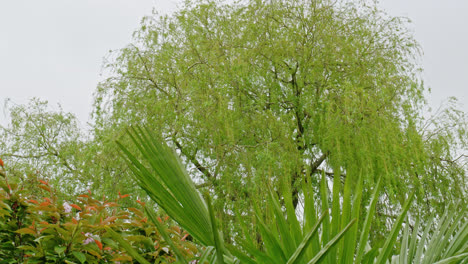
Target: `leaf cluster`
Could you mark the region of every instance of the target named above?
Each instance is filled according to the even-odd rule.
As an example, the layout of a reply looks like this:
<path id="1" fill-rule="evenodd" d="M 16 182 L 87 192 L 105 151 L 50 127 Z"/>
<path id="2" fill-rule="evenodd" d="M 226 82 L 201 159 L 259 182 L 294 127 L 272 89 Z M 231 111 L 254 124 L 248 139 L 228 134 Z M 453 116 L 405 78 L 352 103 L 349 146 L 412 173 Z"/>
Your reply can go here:
<path id="1" fill-rule="evenodd" d="M 131 263 L 135 259 L 127 252 L 131 250 L 141 255 L 144 260 L 156 263 L 170 263 L 175 261 L 175 255 L 171 245 L 188 259 L 192 259 L 197 255 L 199 248 L 187 239 L 188 234 L 176 225 L 166 216 L 156 217 L 161 229 L 169 235 L 170 240 L 163 239 L 157 228 L 145 215 L 145 203 L 138 201 L 140 208 L 122 206 L 121 203 L 130 198 L 128 194 L 123 195 L 119 194 L 116 199 L 110 200 L 106 198 L 98 199 L 90 192 L 79 195 L 72 200 L 60 202 L 48 182 L 42 180 L 37 183 L 38 188 L 45 191 L 45 195 L 40 195 L 33 193 L 26 189 L 20 189 L 17 184 L 10 183 L 5 179 L 1 182 L 0 201 L 0 263 Z M 113 239 L 114 232 L 124 237 L 130 248 L 122 247 L 118 240 Z"/>

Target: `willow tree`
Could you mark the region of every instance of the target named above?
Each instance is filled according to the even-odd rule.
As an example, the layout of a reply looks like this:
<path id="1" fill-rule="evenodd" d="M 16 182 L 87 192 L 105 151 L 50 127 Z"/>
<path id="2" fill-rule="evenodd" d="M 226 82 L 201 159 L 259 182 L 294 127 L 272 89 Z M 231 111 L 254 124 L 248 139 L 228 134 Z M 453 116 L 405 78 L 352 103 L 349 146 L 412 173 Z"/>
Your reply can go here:
<path id="1" fill-rule="evenodd" d="M 85 144 L 84 135 L 80 129 L 76 117 L 70 113 L 65 113 L 60 106 L 58 110 L 54 111 L 49 108 L 47 101 L 42 101 L 34 97 L 27 105 L 16 105 L 7 100 L 5 101 L 6 109 L 9 114 L 9 123 L 4 126 L 0 126 L 0 155 L 4 159 L 11 180 L 17 181 L 28 189 L 37 191 L 37 179 L 51 181 L 55 186 L 60 186 L 63 194 L 73 194 L 80 185 L 82 171 L 79 164 L 83 162 L 81 155 Z"/>
<path id="2" fill-rule="evenodd" d="M 0 125 L 0 156 L 4 161 L 10 180 L 18 183 L 27 189 L 37 191 L 37 180 L 49 181 L 52 186 L 56 186 L 57 195 L 61 198 L 68 198 L 81 194 L 87 190 L 92 190 L 95 195 L 111 197 L 117 196 L 118 192 L 127 193 L 136 191 L 133 186 L 123 185 L 116 185 L 109 179 L 118 179 L 126 174 L 125 165 L 118 159 L 114 148 L 115 142 L 102 140 L 84 131 L 74 115 L 63 111 L 59 105 L 55 110 L 47 102 L 33 97 L 26 105 L 17 105 L 9 100 L 5 101 L 5 111 L 8 115 L 10 121 L 4 126 Z"/>
<path id="3" fill-rule="evenodd" d="M 184 7 L 170 16 L 153 15 L 143 19 L 141 28 L 134 33 L 134 43 L 114 53 L 108 67 L 112 76 L 98 86 L 95 104 L 96 132 L 102 134 L 120 130 L 132 124 L 143 124 L 177 149 L 201 188 L 207 188 L 215 194 L 218 205 L 225 208 L 225 223 L 229 222 L 231 212 L 251 207 L 252 193 L 262 198 L 269 186 L 277 191 L 285 184 L 293 187 L 296 204 L 300 195 L 302 181 L 315 185 L 320 175 L 350 179 L 364 178 L 365 186 L 372 186 L 380 176 L 385 184 L 380 214 L 391 214 L 410 190 L 415 190 L 420 202 L 430 212 L 435 205 L 462 195 L 466 189 L 459 165 L 441 162 L 437 155 L 451 155 L 447 138 L 425 138 L 420 125 L 423 120 L 419 112 L 425 101 L 417 63 L 420 49 L 406 27 L 406 20 L 388 16 L 374 5 L 358 2 L 315 0 L 240 1 L 236 3 L 206 0 L 185 2 Z"/>

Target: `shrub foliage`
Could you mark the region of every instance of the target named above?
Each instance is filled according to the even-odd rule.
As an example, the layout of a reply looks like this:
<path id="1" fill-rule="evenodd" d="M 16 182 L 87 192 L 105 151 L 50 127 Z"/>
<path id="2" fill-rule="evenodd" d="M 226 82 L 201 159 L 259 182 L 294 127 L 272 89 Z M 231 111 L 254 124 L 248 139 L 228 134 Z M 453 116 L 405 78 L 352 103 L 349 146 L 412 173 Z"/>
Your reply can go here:
<path id="1" fill-rule="evenodd" d="M 155 226 L 144 214 L 145 203 L 138 200 L 139 208 L 123 206 L 125 200 L 132 199 L 128 194 L 118 194 L 116 199 L 94 197 L 91 191 L 77 196 L 73 201 L 60 201 L 57 197 L 56 192 L 46 181 L 40 180 L 36 183 L 38 187 L 34 194 L 16 184 L 10 183 L 6 177 L 1 180 L 0 203 L 0 263 L 132 263 L 133 259 L 119 243 L 115 241 L 105 228 L 109 228 L 124 237 L 128 244 L 146 260 L 155 263 L 175 262 L 175 257 L 173 252 L 160 234 Z M 156 218 L 169 234 L 172 242 L 187 259 L 193 259 L 199 250 L 193 242 L 187 240 L 188 234 L 172 222 L 167 215 Z"/>

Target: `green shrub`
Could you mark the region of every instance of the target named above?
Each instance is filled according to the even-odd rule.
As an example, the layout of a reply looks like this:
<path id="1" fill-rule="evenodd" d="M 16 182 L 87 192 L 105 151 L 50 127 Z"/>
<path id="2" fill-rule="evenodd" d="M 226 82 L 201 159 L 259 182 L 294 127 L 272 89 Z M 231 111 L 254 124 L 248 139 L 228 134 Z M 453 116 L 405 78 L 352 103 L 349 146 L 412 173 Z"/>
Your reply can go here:
<path id="1" fill-rule="evenodd" d="M 154 224 L 145 216 L 144 211 L 145 204 L 138 200 L 139 208 L 122 206 L 123 201 L 132 198 L 127 194 L 119 194 L 113 201 L 108 198 L 96 199 L 91 192 L 79 195 L 74 201 L 59 201 L 55 192 L 46 181 L 40 180 L 37 187 L 44 190 L 43 194 L 31 193 L 15 184 L 9 183 L 5 176 L 0 185 L 0 263 L 133 263 L 133 259 L 121 245 L 111 237 L 106 228 L 118 233 L 146 260 L 152 263 L 170 263 L 176 261 L 173 252 L 161 236 Z M 168 216 L 163 217 L 157 219 L 166 230 L 173 242 L 187 259 L 194 259 L 199 251 L 195 244 L 187 240 L 188 234 L 172 223 Z"/>

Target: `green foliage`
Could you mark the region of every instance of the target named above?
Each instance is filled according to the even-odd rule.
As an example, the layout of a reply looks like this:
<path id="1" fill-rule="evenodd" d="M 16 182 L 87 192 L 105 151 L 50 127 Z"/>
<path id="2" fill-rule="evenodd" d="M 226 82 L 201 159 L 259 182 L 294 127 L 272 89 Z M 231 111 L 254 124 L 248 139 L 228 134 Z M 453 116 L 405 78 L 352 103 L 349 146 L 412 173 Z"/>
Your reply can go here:
<path id="1" fill-rule="evenodd" d="M 98 197 L 110 193 L 122 192 L 138 194 L 126 175 L 128 170 L 115 154 L 117 150 L 114 142 L 118 135 L 107 134 L 104 138 L 85 131 L 74 115 L 63 111 L 60 106 L 55 110 L 45 101 L 33 98 L 27 105 L 15 105 L 10 101 L 6 101 L 6 108 L 9 113 L 10 121 L 8 125 L 4 127 L 0 126 L 0 148 L 4 159 L 8 166 L 9 177 L 17 180 L 20 185 L 32 192 L 37 187 L 36 183 L 38 179 L 47 179 L 53 186 L 61 186 L 61 191 L 57 194 L 70 199 L 90 188 Z M 127 201 L 125 205 L 138 205 L 133 201 Z"/>
<path id="2" fill-rule="evenodd" d="M 119 134 L 130 124 L 144 125 L 158 137 L 177 149 L 185 165 L 199 185 L 215 195 L 214 206 L 220 216 L 226 242 L 232 241 L 241 229 L 231 212 L 238 211 L 255 222 L 251 194 L 265 200 L 270 194 L 264 187 L 269 184 L 278 191 L 286 185 L 292 186 L 293 205 L 297 207 L 303 180 L 308 178 L 317 192 L 322 172 L 330 176 L 339 173 L 356 181 L 359 175 L 363 177 L 364 202 L 370 199 L 370 191 L 381 176 L 384 194 L 376 207 L 378 224 L 370 236 L 380 241 L 389 227 L 385 215 L 397 217 L 407 193 L 414 191 L 417 202 L 410 212 L 426 217 L 434 211 L 441 215 L 448 201 L 460 199 L 466 193 L 465 166 L 455 155 L 452 139 L 460 137 L 466 142 L 466 130 L 439 130 L 436 125 L 426 127 L 421 112 L 424 101 L 424 91 L 416 62 L 420 49 L 408 31 L 405 19 L 389 17 L 375 5 L 359 1 L 304 0 L 300 1 L 241 1 L 233 3 L 226 1 L 199 0 L 186 2 L 182 8 L 171 16 L 151 16 L 144 19 L 140 30 L 134 32 L 134 43 L 114 53 L 108 67 L 111 77 L 100 84 L 96 93 L 94 116 L 98 135 Z M 457 123 L 455 114 L 448 119 L 432 121 L 442 127 Z"/>
<path id="3" fill-rule="evenodd" d="M 56 186 L 62 186 L 63 193 L 74 193 L 74 186 L 78 186 L 82 179 L 78 164 L 82 162 L 80 153 L 85 143 L 85 138 L 74 115 L 68 113 L 64 113 L 60 107 L 56 112 L 48 109 L 47 102 L 34 98 L 26 105 L 13 105 L 10 100 L 6 102 L 11 122 L 7 127 L 0 127 L 0 147 L 3 157 L 8 165 L 10 178 L 18 179 L 27 189 L 37 188 L 36 182 L 38 178 L 51 180 Z"/>
<path id="4" fill-rule="evenodd" d="M 203 244 L 207 246 L 214 246 L 214 241 L 208 209 L 201 197 L 195 190 L 193 183 L 188 175 L 179 165 L 178 160 L 173 156 L 156 156 L 160 158 L 149 159 L 145 160 L 150 164 L 151 171 L 164 171 L 171 175 L 183 175 L 180 177 L 164 177 L 154 178 L 154 174 L 142 164 L 123 146 L 119 144 L 130 160 L 129 164 L 134 164 L 131 168 L 134 173 L 138 175 L 137 180 L 150 197 L 170 215 L 178 217 L 176 220 L 198 240 Z M 139 133 L 134 133 L 131 138 L 136 142 L 143 142 L 147 143 L 137 145 L 141 153 L 145 156 L 150 156 L 154 153 L 167 151 L 165 146 L 150 140 L 145 134 Z"/>
<path id="5" fill-rule="evenodd" d="M 140 209 L 132 207 L 124 207 L 118 204 L 131 198 L 127 195 L 119 195 L 114 201 L 104 198 L 100 200 L 95 199 L 91 192 L 80 195 L 74 199 L 74 203 L 65 202 L 61 203 L 48 183 L 44 181 L 38 184 L 38 189 L 45 190 L 45 195 L 31 194 L 28 190 L 18 189 L 16 185 L 4 180 L 0 184 L 3 189 L 0 193 L 0 263 L 103 263 L 114 262 L 129 263 L 135 258 L 131 253 L 137 253 L 139 257 L 149 262 L 163 262 L 170 263 L 176 260 L 174 252 L 168 248 L 174 248 L 187 259 L 194 259 L 199 249 L 196 245 L 186 239 L 188 234 L 173 224 L 166 218 L 157 217 L 158 228 L 144 216 L 144 203 L 140 202 Z M 161 229 L 170 235 L 170 241 L 162 238 L 160 234 Z M 120 241 L 115 239 L 116 233 L 125 239 L 125 247 Z"/>
<path id="6" fill-rule="evenodd" d="M 0 175 L 10 175 L 0 194 L 0 258 L 14 262 L 101 262 L 105 260 L 186 262 L 193 259 L 203 263 L 357 263 L 466 262 L 466 202 L 462 200 L 460 216 L 448 213 L 447 206 L 463 197 L 468 192 L 465 178 L 468 122 L 452 100 L 428 119 L 423 116 L 424 91 L 416 61 L 421 50 L 408 31 L 405 19 L 389 17 L 374 4 L 367 1 L 292 0 L 262 1 L 252 0 L 240 1 L 188 0 L 174 15 L 146 17 L 134 35 L 134 43 L 116 52 L 107 67 L 111 76 L 100 84 L 95 94 L 94 122 L 89 133 L 83 132 L 73 114 L 49 110 L 47 102 L 34 99 L 27 105 L 9 105 L 11 124 L 0 128 L 0 148 L 8 166 Z M 152 205 L 145 208 L 149 222 L 137 202 L 119 194 L 118 204 L 105 199 L 119 191 L 147 198 L 144 192 L 163 209 L 205 249 L 199 257 L 195 245 L 186 241 L 182 231 L 155 216 Z M 74 201 L 74 214 L 64 212 L 63 200 Z M 146 127 L 126 134 L 125 129 L 134 124 Z M 116 156 L 122 149 L 127 163 Z M 57 193 L 49 186 L 61 186 Z M 83 194 L 91 188 L 94 195 Z M 172 251 L 163 253 L 168 246 Z"/>
<path id="7" fill-rule="evenodd" d="M 398 245 L 397 238 L 413 200 L 414 195 L 410 194 L 406 200 L 399 215 L 382 244 L 369 245 L 370 221 L 375 215 L 375 208 L 380 192 L 381 184 L 380 179 L 374 189 L 369 207 L 361 207 L 363 185 L 361 176 L 356 184 L 348 177 L 345 182 L 342 195 L 340 177 L 334 177 L 331 205 L 329 204 L 328 183 L 325 175 L 322 176 L 320 194 L 321 202 L 317 203 L 310 183 L 303 181 L 304 212 L 298 214 L 292 204 L 291 188 L 285 188 L 279 197 L 270 187 L 268 199 L 264 202 L 256 200 L 256 239 L 252 238 L 247 228 L 234 245 L 225 244 L 219 239 L 220 233 L 217 227 L 209 195 L 205 195 L 205 204 L 201 199 L 201 195 L 193 186 L 177 157 L 165 144 L 161 144 L 145 131 L 137 128 L 129 130 L 132 141 L 138 148 L 144 158 L 140 161 L 124 146 L 119 144 L 140 186 L 163 208 L 175 203 L 185 210 L 171 210 L 167 213 L 182 225 L 190 225 L 188 229 L 202 244 L 211 246 L 206 249 L 205 254 L 210 254 L 212 258 L 206 257 L 208 263 L 286 263 L 387 263 L 392 259 L 392 263 L 418 263 L 423 257 L 423 263 L 454 263 L 458 261 L 468 261 L 466 242 L 468 238 L 468 223 L 459 223 L 466 215 L 465 209 L 453 220 L 454 213 L 446 213 L 434 230 L 428 225 L 419 240 L 418 221 L 411 236 L 408 230 L 409 221 L 405 223 L 405 229 L 400 250 L 400 256 L 391 257 Z M 194 215 L 211 219 L 205 226 L 195 225 Z M 200 207 L 195 207 L 187 203 L 187 197 L 197 197 Z M 245 226 L 248 222 L 239 214 L 237 221 Z M 364 215 L 364 223 L 359 226 L 360 215 Z M 260 241 L 260 249 L 254 244 L 255 240 Z M 433 239 L 427 238 L 431 230 Z M 186 262 L 181 255 L 179 261 Z M 212 233 L 204 233 L 211 228 Z"/>
<path id="8" fill-rule="evenodd" d="M 401 264 L 408 263 L 432 263 L 468 263 L 468 224 L 466 216 L 466 207 L 462 206 L 453 206 L 446 211 L 443 216 L 437 219 L 431 218 L 429 222 L 424 227 L 417 218 L 415 222 L 411 227 L 412 231 L 410 231 L 410 224 L 406 224 L 403 232 L 402 243 L 400 250 L 399 255 L 392 259 L 392 263 L 397 263 Z"/>

